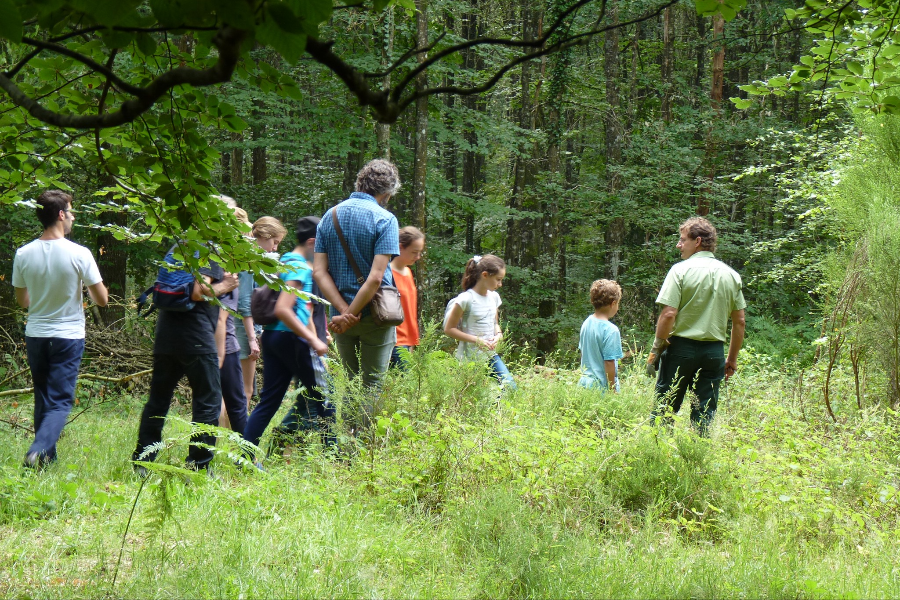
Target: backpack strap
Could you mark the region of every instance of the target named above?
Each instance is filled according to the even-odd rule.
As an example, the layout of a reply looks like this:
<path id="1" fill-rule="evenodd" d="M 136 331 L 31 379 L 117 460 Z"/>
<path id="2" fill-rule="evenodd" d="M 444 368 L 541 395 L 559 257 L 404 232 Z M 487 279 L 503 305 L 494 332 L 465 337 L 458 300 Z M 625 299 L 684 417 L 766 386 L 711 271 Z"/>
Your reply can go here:
<path id="1" fill-rule="evenodd" d="M 467 309 L 464 309 L 463 315 L 463 319 L 465 319 L 466 315 L 471 313 L 472 307 L 472 303 L 476 301 L 474 289 L 470 288 L 465 291 L 470 294 L 470 299 L 469 304 Z"/>
<path id="2" fill-rule="evenodd" d="M 143 307 L 148 303 L 150 296 L 155 288 L 155 283 L 144 291 L 137 299 L 137 317 L 146 317 L 153 313 L 157 309 L 156 305 L 151 302 L 146 311 L 142 314 Z"/>

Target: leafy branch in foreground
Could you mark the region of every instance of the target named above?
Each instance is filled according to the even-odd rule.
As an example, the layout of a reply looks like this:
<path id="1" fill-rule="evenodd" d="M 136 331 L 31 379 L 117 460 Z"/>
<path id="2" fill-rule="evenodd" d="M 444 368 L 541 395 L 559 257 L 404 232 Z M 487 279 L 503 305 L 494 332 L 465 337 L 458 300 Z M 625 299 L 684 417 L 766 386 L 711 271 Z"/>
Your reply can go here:
<path id="1" fill-rule="evenodd" d="M 823 102 L 832 99 L 847 101 L 855 112 L 883 112 L 891 114 L 900 114 L 900 3 L 886 0 L 807 0 L 803 8 L 785 10 L 787 20 L 803 22 L 803 28 L 815 38 L 815 44 L 809 53 L 801 57 L 790 73 L 740 86 L 748 95 L 764 97 L 769 95 L 782 96 L 791 92 L 807 92 L 812 84 L 816 89 L 812 92 Z M 753 105 L 750 99 L 731 98 L 738 108 L 745 109 Z"/>

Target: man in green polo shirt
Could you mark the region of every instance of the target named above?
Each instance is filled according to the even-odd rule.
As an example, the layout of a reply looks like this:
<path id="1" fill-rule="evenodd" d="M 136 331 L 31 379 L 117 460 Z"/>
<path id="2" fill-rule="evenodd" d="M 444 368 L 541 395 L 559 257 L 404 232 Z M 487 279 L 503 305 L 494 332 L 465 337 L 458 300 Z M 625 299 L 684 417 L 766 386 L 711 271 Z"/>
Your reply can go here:
<path id="1" fill-rule="evenodd" d="M 674 265 L 668 273 L 656 301 L 662 308 L 656 328 L 656 337 L 647 364 L 648 375 L 657 376 L 656 389 L 657 408 L 652 415 L 659 416 L 667 412 L 669 407 L 677 414 L 688 388 L 698 397 L 691 404 L 691 421 L 703 436 L 708 435 L 708 427 L 716 411 L 720 382 L 736 372 L 738 354 L 744 340 L 746 303 L 743 296 L 740 275 L 713 256 L 717 240 L 716 230 L 707 219 L 696 217 L 687 220 L 680 226 L 680 238 L 677 246 L 684 260 Z M 723 352 L 728 318 L 732 321 L 731 337 L 727 358 Z"/>

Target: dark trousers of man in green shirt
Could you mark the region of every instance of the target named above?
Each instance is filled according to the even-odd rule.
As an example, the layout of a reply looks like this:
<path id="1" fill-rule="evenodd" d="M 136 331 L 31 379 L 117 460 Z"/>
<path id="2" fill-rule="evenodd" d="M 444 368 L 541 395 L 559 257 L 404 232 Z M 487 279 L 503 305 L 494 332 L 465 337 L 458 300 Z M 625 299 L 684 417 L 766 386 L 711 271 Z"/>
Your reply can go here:
<path id="1" fill-rule="evenodd" d="M 688 390 L 692 391 L 690 420 L 704 438 L 708 433 L 708 427 L 716 412 L 720 384 L 725 376 L 725 358 L 723 341 L 701 341 L 673 336 L 669 339 L 670 344 L 660 357 L 660 365 L 656 385 L 657 409 L 653 412 L 653 416 L 665 416 L 670 421 L 669 408 L 674 414 L 679 411 Z"/>

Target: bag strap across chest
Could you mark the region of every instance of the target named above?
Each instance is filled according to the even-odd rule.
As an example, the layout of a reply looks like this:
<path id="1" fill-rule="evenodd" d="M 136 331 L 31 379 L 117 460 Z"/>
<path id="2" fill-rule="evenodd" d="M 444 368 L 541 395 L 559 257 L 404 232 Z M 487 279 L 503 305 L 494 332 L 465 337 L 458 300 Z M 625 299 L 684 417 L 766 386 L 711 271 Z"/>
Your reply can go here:
<path id="1" fill-rule="evenodd" d="M 357 282 L 361 285 L 365 284 L 366 279 L 361 272 L 352 254 L 342 231 L 337 214 L 337 207 L 333 207 L 331 213 L 335 230 L 346 256 L 357 278 Z"/>

